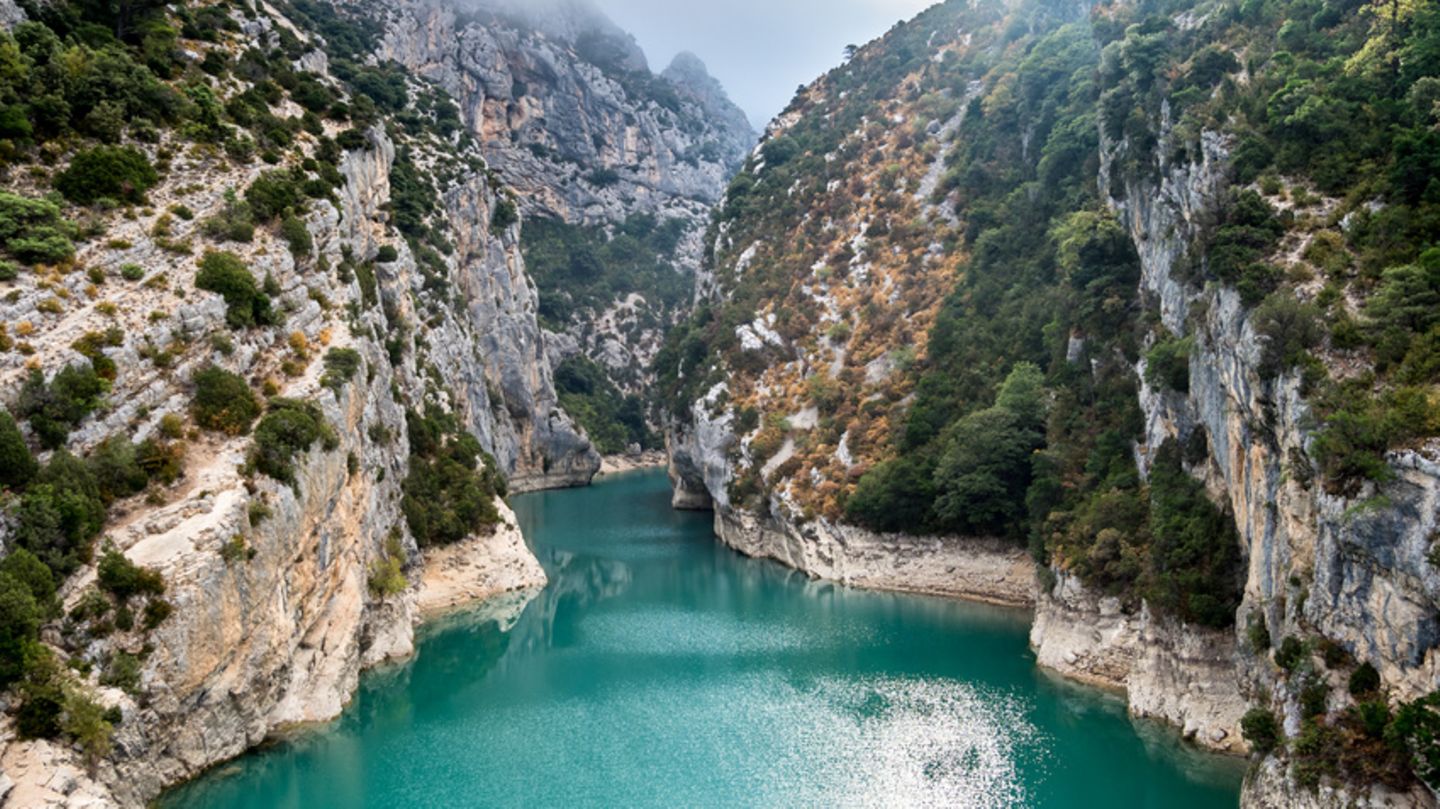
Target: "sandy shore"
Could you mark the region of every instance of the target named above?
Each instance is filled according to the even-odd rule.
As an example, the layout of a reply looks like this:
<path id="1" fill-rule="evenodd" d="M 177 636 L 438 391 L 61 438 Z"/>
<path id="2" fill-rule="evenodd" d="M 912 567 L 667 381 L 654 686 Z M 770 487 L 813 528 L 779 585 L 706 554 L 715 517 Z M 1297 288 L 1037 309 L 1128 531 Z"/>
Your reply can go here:
<path id="1" fill-rule="evenodd" d="M 601 476 L 649 468 L 664 468 L 668 462 L 666 454 L 663 450 L 649 450 L 636 455 L 625 454 L 604 456 L 602 460 L 602 466 L 597 476 Z"/>

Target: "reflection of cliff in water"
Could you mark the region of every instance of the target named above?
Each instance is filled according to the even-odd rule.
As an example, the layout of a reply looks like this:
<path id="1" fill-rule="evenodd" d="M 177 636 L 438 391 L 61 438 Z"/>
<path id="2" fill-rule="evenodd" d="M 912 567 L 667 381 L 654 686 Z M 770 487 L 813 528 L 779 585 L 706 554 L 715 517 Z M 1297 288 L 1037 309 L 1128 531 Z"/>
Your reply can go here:
<path id="1" fill-rule="evenodd" d="M 594 605 L 625 593 L 634 582 L 633 572 L 627 563 L 566 550 L 536 549 L 551 582 L 527 608 L 518 621 L 512 634 L 521 642 L 517 652 L 551 648 L 561 648 L 575 644 L 580 617 Z"/>

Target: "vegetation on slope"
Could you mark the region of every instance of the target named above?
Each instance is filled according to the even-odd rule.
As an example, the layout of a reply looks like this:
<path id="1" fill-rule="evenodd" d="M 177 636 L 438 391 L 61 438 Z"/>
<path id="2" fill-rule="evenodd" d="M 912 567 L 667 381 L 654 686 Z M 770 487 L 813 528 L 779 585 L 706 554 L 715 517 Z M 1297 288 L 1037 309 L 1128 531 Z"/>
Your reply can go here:
<path id="1" fill-rule="evenodd" d="M 1295 384 L 1315 407 L 1314 442 L 1285 460 L 1294 480 L 1355 498 L 1392 475 L 1386 454 L 1440 434 L 1436 310 L 1440 189 L 1440 9 L 1428 3 L 1345 0 L 1251 0 L 1201 3 L 1145 0 L 1103 5 L 1082 21 L 1064 4 L 1025 2 L 1009 10 L 949 2 L 896 29 L 796 97 L 787 119 L 733 183 L 711 240 L 720 294 L 673 335 L 657 366 L 672 414 L 684 420 L 692 407 L 731 413 L 740 438 L 729 496 L 741 508 L 783 510 L 799 522 L 819 515 L 884 530 L 1003 534 L 1028 543 L 1038 559 L 1107 592 L 1199 625 L 1232 625 L 1243 575 L 1234 520 L 1197 481 L 1211 455 L 1203 428 L 1149 451 L 1148 478 L 1137 469 L 1134 450 L 1144 436 L 1136 366 L 1156 390 L 1186 392 L 1207 312 L 1191 311 L 1187 338 L 1162 327 L 1156 305 L 1138 296 L 1139 257 L 1104 195 L 1152 194 L 1162 167 L 1203 160 L 1202 132 L 1221 133 L 1233 159 L 1233 184 L 1177 272 L 1194 286 L 1233 290 L 1260 338 L 1262 387 Z M 1258 744 L 1283 746 L 1309 784 L 1330 776 L 1403 784 L 1435 773 L 1433 700 L 1391 707 L 1381 695 L 1327 718 L 1317 673 L 1296 653 L 1291 686 L 1307 708 L 1304 733 L 1286 741 L 1270 716 L 1247 718 Z M 927 168 L 944 155 L 946 171 L 928 196 Z M 784 464 L 765 466 L 787 439 L 797 450 Z M 795 428 L 808 407 L 819 413 L 814 429 Z M 965 43 L 946 43 L 936 32 L 966 31 Z M 1017 411 L 1043 416 L 1043 433 Z"/>
<path id="2" fill-rule="evenodd" d="M 64 737 L 79 744 L 91 765 L 107 753 L 118 712 L 104 712 L 90 699 L 87 679 L 141 694 L 139 672 L 151 647 L 146 637 L 171 611 L 158 573 L 134 566 L 103 538 L 112 504 L 143 494 L 147 505 L 163 504 L 185 471 L 185 439 L 202 440 L 199 428 L 234 437 L 254 431 L 247 470 L 297 485 L 302 454 L 316 446 L 335 447 L 337 435 L 314 402 L 280 398 L 278 376 L 300 377 L 331 334 L 276 333 L 296 303 L 240 254 L 262 252 L 274 238 L 305 272 L 334 273 L 343 285 L 358 277 L 365 306 L 385 303 L 393 327 L 387 336 L 396 361 L 419 343 L 376 281 L 373 263 L 350 255 L 337 266 L 317 257 L 307 221 L 316 200 L 335 200 L 345 152 L 372 148 L 371 127 L 379 127 L 401 146 L 392 178 L 393 222 L 428 276 L 412 310 L 430 313 L 453 305 L 443 280 L 446 252 L 435 185 L 485 168 L 452 102 L 388 64 L 368 63 L 380 30 L 362 3 L 344 8 L 303 0 L 279 5 L 301 28 L 259 20 L 270 12 L 242 0 L 204 4 L 75 2 L 23 3 L 29 20 L 0 35 L 0 168 L 9 182 L 0 196 L 0 280 L 11 303 L 36 295 L 35 319 L 0 327 L 0 353 L 16 352 L 30 370 L 0 418 L 0 498 L 8 551 L 0 565 L 0 681 L 24 737 Z M 256 345 L 240 375 L 210 364 L 194 374 L 193 429 L 181 413 L 154 414 L 142 406 L 117 434 L 79 446 L 71 434 L 117 411 L 111 388 L 134 382 L 117 349 L 135 345 L 121 326 L 139 321 L 171 335 L 169 343 L 134 347 L 163 379 L 188 350 L 231 366 L 237 339 Z M 419 475 L 409 499 L 436 497 L 436 518 L 482 528 L 503 482 L 478 485 L 472 458 L 465 475 Z M 111 292 L 179 299 L 217 294 L 227 303 L 229 329 L 195 335 L 164 311 L 125 312 Z M 143 219 L 154 254 L 195 257 L 193 281 L 175 282 L 136 259 L 113 260 L 136 245 L 105 233 L 118 222 Z M 254 178 L 227 193 L 223 207 L 201 221 L 183 201 L 197 190 L 174 181 L 176 172 L 212 171 Z M 332 348 L 320 384 L 340 392 L 361 367 L 358 352 Z M 67 575 L 94 564 L 99 581 L 63 614 L 54 592 Z M 305 69 L 306 28 L 324 29 L 330 74 Z M 44 340 L 59 318 L 91 328 L 68 346 Z M 221 549 L 226 560 L 248 558 L 243 535 Z M 89 361 L 53 364 L 56 353 L 72 349 Z M 259 499 L 251 505 L 252 523 L 269 514 Z M 148 438 L 135 444 L 128 433 L 148 423 Z M 462 495 L 480 497 L 478 520 Z M 332 306 L 311 288 L 310 299 L 327 312 Z M 348 313 L 352 328 L 361 328 L 359 307 Z M 177 200 L 158 211 L 157 194 Z M 376 259 L 397 260 L 393 245 Z M 265 34 L 241 31 L 252 20 Z M 463 468 L 467 452 L 450 453 Z M 263 380 L 265 399 L 251 387 Z"/>
<path id="3" fill-rule="evenodd" d="M 652 322 L 635 324 L 635 328 L 658 328 L 672 322 L 678 310 L 689 302 L 694 280 L 674 265 L 676 250 L 686 222 L 675 218 L 661 222 L 648 215 L 634 215 L 608 235 L 603 228 L 569 224 L 557 219 L 537 218 L 527 222 L 522 232 L 522 246 L 527 269 L 540 291 L 540 318 L 545 327 L 564 332 L 583 311 L 591 320 L 635 293 L 645 298 L 649 305 L 646 310 Z"/>
<path id="4" fill-rule="evenodd" d="M 563 361 L 555 370 L 555 384 L 562 408 L 583 426 L 598 450 L 606 455 L 623 453 L 633 444 L 645 449 L 658 449 L 663 445 L 659 437 L 648 425 L 645 403 L 636 395 L 624 395 L 615 385 L 602 367 L 585 357 L 577 356 Z"/>

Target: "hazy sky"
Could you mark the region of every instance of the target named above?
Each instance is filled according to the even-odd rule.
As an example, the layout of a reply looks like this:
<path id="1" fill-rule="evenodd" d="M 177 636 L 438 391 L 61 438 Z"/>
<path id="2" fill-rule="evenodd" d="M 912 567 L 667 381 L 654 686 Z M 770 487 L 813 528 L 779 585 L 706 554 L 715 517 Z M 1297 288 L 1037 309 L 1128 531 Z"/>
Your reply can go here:
<path id="1" fill-rule="evenodd" d="M 697 54 L 749 116 L 757 131 L 786 106 L 799 85 L 806 84 L 841 62 L 845 44 L 863 44 L 881 35 L 899 20 L 908 19 L 939 0 L 595 0 L 618 25 L 636 36 L 656 73 L 663 69 L 677 51 L 688 50 Z"/>

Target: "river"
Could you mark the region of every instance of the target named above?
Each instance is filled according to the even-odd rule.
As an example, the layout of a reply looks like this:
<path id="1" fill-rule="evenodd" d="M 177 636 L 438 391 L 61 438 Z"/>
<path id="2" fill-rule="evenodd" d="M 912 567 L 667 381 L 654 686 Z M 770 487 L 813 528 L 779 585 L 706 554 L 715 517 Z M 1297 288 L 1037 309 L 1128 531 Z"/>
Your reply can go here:
<path id="1" fill-rule="evenodd" d="M 860 591 L 810 579 L 776 564 L 743 558 L 714 541 L 708 514 L 674 512 L 662 472 L 638 472 L 613 478 L 589 488 L 517 496 L 514 510 L 552 582 L 506 631 L 483 613 L 460 614 L 422 629 L 414 661 L 366 674 L 354 702 L 339 720 L 268 745 L 166 795 L 162 807 L 240 808 L 694 806 L 1235 807 L 1243 765 L 1191 749 L 1169 728 L 1129 719 L 1119 697 L 1059 680 L 1039 670 L 1027 645 L 1028 615 L 1021 611 L 933 598 Z"/>

